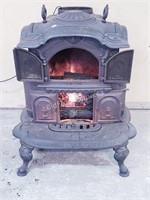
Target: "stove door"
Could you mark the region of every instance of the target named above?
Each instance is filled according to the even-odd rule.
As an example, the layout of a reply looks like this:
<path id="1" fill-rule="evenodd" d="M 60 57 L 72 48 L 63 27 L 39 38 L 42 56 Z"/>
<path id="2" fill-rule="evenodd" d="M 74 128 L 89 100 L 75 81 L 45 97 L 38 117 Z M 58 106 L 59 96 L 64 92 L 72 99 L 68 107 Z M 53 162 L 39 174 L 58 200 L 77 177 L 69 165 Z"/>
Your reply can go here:
<path id="1" fill-rule="evenodd" d="M 15 65 L 16 70 L 17 80 L 22 81 L 24 80 L 33 81 L 43 82 L 44 81 L 44 77 L 43 64 L 41 60 L 35 55 L 32 53 L 28 51 L 23 49 L 15 48 L 13 51 L 14 55 Z"/>
<path id="2" fill-rule="evenodd" d="M 130 81 L 131 72 L 133 56 L 133 50 L 127 50 L 129 51 L 125 51 L 118 53 L 112 57 L 108 60 L 105 66 L 105 77 L 104 82 L 109 83 L 122 82 L 129 83 Z"/>
<path id="3" fill-rule="evenodd" d="M 56 94 L 48 94 L 40 96 L 38 95 L 33 94 L 33 112 L 34 120 L 38 122 L 58 122 L 60 121 L 59 112 L 59 106 L 58 95 Z"/>
<path id="4" fill-rule="evenodd" d="M 123 92 L 114 91 L 116 92 L 112 92 L 104 94 L 95 94 L 94 98 L 93 107 L 93 121 L 96 122 L 111 122 L 120 121 L 121 114 L 124 110 L 125 92 L 121 91 Z"/>

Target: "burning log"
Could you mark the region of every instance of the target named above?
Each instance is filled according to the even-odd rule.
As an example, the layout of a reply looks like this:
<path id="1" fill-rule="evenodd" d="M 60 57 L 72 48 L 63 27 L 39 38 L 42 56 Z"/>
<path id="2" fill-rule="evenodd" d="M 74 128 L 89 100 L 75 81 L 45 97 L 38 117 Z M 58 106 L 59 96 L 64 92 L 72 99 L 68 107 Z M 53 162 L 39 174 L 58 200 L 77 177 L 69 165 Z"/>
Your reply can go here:
<path id="1" fill-rule="evenodd" d="M 61 109 L 60 111 L 60 115 L 61 119 L 88 119 L 92 120 L 93 112 L 92 110 L 84 109 L 78 108 L 80 109 L 70 108 L 72 109 L 68 108 L 64 108 L 66 109 Z"/>
<path id="2" fill-rule="evenodd" d="M 65 72 L 63 78 L 66 79 L 83 79 L 81 80 L 88 79 L 96 79 L 99 77 L 97 76 L 92 76 L 87 74 L 79 73 Z"/>

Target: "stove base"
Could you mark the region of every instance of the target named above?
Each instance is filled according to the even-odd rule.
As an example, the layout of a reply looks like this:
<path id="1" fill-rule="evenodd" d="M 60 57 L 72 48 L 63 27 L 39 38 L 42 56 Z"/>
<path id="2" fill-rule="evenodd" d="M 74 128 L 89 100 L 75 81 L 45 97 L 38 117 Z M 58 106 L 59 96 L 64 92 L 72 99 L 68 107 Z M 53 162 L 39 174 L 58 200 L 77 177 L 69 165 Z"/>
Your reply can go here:
<path id="1" fill-rule="evenodd" d="M 129 176 L 129 171 L 127 167 L 125 166 L 124 162 L 129 153 L 129 150 L 127 149 L 127 145 L 117 148 L 114 148 L 115 153 L 114 156 L 115 160 L 118 162 L 119 168 L 119 172 L 120 176 L 125 177 Z M 18 169 L 17 174 L 19 176 L 26 176 L 28 172 L 28 165 L 29 163 L 32 159 L 33 158 L 32 151 L 34 148 L 29 147 L 25 146 L 27 145 L 21 144 L 21 146 L 19 150 L 20 156 L 22 158 L 23 162 L 22 166 Z"/>
<path id="2" fill-rule="evenodd" d="M 93 124 L 86 125 L 76 124 L 65 125 L 59 124 L 37 123 L 34 122 L 33 119 L 24 114 L 23 115 L 22 122 L 15 127 L 13 131 L 14 136 L 20 139 L 21 145 L 19 152 L 21 157 L 23 161 L 23 165 L 19 169 L 17 174 L 20 176 L 25 176 L 27 173 L 28 164 L 32 159 L 32 150 L 35 148 L 53 150 L 84 150 L 82 151 L 89 150 L 96 150 L 109 148 L 113 148 L 115 152 L 114 157 L 118 163 L 120 172 L 120 176 L 125 177 L 129 175 L 129 172 L 127 168 L 124 164 L 124 161 L 130 152 L 127 148 L 128 140 L 136 136 L 136 131 L 134 127 L 131 123 L 123 122 L 104 124 L 97 123 Z"/>

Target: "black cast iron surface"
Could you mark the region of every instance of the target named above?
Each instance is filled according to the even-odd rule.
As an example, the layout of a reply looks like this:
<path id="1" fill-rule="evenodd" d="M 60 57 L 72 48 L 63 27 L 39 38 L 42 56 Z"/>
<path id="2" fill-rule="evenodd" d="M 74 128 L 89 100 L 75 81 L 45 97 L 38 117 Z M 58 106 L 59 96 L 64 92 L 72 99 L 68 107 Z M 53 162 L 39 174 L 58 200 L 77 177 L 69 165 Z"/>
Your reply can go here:
<path id="1" fill-rule="evenodd" d="M 26 176 L 28 165 L 32 158 L 32 152 L 34 148 L 54 150 L 96 150 L 109 148 L 113 148 L 115 152 L 114 157 L 119 166 L 120 175 L 124 177 L 130 174 L 124 162 L 129 153 L 127 147 L 128 141 L 136 135 L 136 131 L 134 127 L 130 122 L 130 111 L 125 107 L 126 84 L 130 82 L 133 54 L 133 50 L 128 50 L 120 53 L 118 49 L 129 47 L 126 27 L 106 20 L 108 16 L 108 6 L 104 7 L 103 16 L 94 14 L 92 8 L 86 7 L 60 7 L 57 14 L 48 16 L 44 5 L 42 8 L 42 15 L 43 21 L 39 23 L 33 23 L 23 28 L 19 44 L 14 50 L 14 56 L 17 79 L 23 81 L 26 101 L 26 107 L 22 113 L 21 119 L 21 123 L 16 126 L 13 131 L 14 136 L 20 139 L 21 145 L 19 152 L 24 164 L 18 169 L 18 176 Z M 74 98 L 78 98 L 81 96 L 85 98 L 80 101 L 74 102 Z"/>
<path id="2" fill-rule="evenodd" d="M 127 35 L 127 31 L 126 27 L 121 25 L 118 23 L 114 23 L 110 22 L 104 23 L 102 15 L 97 15 L 92 12 L 93 11 L 89 12 L 84 9 L 84 7 L 71 7 L 65 8 L 63 7 L 59 9 L 59 13 L 55 15 L 51 15 L 47 17 L 47 23 L 40 22 L 42 23 L 32 23 L 28 26 L 24 27 L 22 30 L 21 37 L 20 41 L 18 45 L 19 48 L 36 48 L 43 44 L 45 44 L 48 40 L 59 37 L 73 36 L 88 37 L 94 38 L 102 44 L 110 48 L 124 48 L 129 47 Z"/>

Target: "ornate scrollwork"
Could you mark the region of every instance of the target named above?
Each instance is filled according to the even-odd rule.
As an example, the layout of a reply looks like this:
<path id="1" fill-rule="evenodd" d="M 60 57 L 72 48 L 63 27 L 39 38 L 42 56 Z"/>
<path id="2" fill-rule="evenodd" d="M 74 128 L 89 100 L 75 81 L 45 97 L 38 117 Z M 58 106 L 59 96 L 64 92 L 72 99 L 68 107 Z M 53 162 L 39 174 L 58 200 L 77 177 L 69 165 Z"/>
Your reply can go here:
<path id="1" fill-rule="evenodd" d="M 63 37 L 64 40 L 72 44 L 76 44 L 83 40 L 84 38 L 85 37 L 73 36 L 71 37 Z"/>

